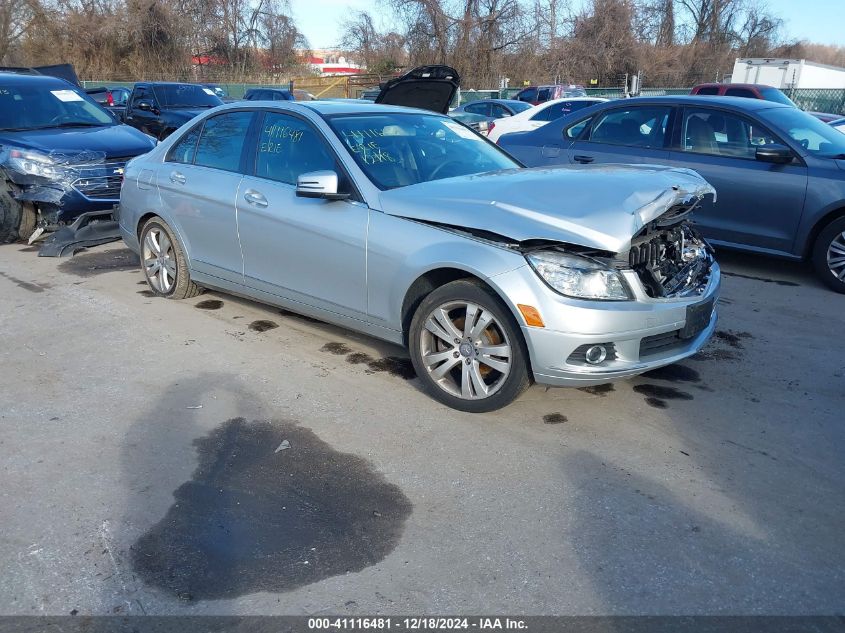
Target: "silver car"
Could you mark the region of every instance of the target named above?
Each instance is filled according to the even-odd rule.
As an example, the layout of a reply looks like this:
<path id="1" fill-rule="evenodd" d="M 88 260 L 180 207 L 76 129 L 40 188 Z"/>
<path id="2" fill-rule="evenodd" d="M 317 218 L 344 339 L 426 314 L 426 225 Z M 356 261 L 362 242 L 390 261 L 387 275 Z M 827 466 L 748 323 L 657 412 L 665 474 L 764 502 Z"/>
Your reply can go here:
<path id="1" fill-rule="evenodd" d="M 144 273 L 154 294 L 175 299 L 197 296 L 205 288 L 235 293 L 407 346 L 418 376 L 434 399 L 471 413 L 497 409 L 513 401 L 532 381 L 559 386 L 589 386 L 631 376 L 680 360 L 700 350 L 715 329 L 720 273 L 709 246 L 687 221 L 693 208 L 714 189 L 693 171 L 649 166 L 611 166 L 526 169 L 493 144 L 446 116 L 409 108 L 353 102 L 243 102 L 219 107 L 194 119 L 147 154 L 127 164 L 118 220 L 125 243 L 140 255 Z"/>

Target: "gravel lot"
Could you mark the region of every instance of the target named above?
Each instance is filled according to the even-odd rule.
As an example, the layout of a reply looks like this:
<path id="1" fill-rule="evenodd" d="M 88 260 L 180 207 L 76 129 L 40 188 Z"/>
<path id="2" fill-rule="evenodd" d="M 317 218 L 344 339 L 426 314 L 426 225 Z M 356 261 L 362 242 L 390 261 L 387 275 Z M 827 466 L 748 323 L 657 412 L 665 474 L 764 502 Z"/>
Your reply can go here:
<path id="1" fill-rule="evenodd" d="M 451 411 L 423 395 L 402 350 L 347 331 L 215 292 L 178 303 L 149 297 L 133 254 L 115 243 L 65 260 L 45 259 L 21 245 L 0 246 L 0 292 L 3 344 L 0 353 L 0 480 L 0 614 L 288 614 L 459 613 L 588 614 L 841 614 L 845 605 L 845 360 L 845 297 L 828 291 L 801 265 L 723 253 L 724 280 L 718 336 L 703 353 L 677 366 L 613 386 L 576 390 L 533 388 L 512 406 L 495 414 L 473 415 Z"/>

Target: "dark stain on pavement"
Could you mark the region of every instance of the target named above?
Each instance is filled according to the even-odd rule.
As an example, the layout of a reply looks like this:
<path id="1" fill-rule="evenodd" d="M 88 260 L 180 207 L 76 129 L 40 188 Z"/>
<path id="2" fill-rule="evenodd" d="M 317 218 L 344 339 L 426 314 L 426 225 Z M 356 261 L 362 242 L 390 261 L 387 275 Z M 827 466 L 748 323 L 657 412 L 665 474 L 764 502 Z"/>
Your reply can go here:
<path id="1" fill-rule="evenodd" d="M 386 372 L 393 376 L 401 377 L 407 381 L 416 377 L 416 373 L 412 364 L 409 358 L 405 358 L 392 356 L 387 356 L 367 362 L 368 370 L 372 372 Z"/>
<path id="2" fill-rule="evenodd" d="M 700 382 L 700 374 L 694 369 L 678 364 L 673 364 L 662 367 L 646 372 L 641 375 L 643 378 L 661 380 L 674 383 L 687 382 Z"/>
<path id="3" fill-rule="evenodd" d="M 666 400 L 693 400 L 694 398 L 691 394 L 672 387 L 650 384 L 640 384 L 633 387 L 634 391 L 644 396 L 646 404 L 655 408 L 664 409 L 668 407 Z"/>
<path id="4" fill-rule="evenodd" d="M 40 293 L 51 286 L 45 285 L 41 285 L 34 283 L 25 281 L 17 278 L 4 272 L 0 271 L 0 276 L 5 278 L 14 283 L 19 287 L 30 292 L 36 293 Z"/>
<path id="5" fill-rule="evenodd" d="M 223 307 L 224 303 L 223 301 L 214 299 L 208 299 L 199 302 L 194 306 L 198 309 L 205 310 L 217 310 Z"/>
<path id="6" fill-rule="evenodd" d="M 321 351 L 326 352 L 337 355 L 344 355 L 350 353 L 352 350 L 345 344 L 341 342 L 329 342 L 322 346 Z"/>
<path id="7" fill-rule="evenodd" d="M 154 297 L 157 295 L 151 290 L 147 289 L 145 290 L 140 290 L 136 293 L 146 297 Z"/>
<path id="8" fill-rule="evenodd" d="M 736 349 L 744 349 L 741 340 L 743 339 L 754 338 L 749 332 L 735 332 L 723 330 L 718 330 L 715 334 L 716 339 L 723 342 Z"/>
<path id="9" fill-rule="evenodd" d="M 285 592 L 341 574 L 358 572 L 383 560 L 397 546 L 413 505 L 396 485 L 389 483 L 362 458 L 333 449 L 311 431 L 289 422 L 248 421 L 236 417 L 195 442 L 199 464 L 191 479 L 174 492 L 175 501 L 163 519 L 137 540 L 130 550 L 135 573 L 147 583 L 186 601 L 228 599 L 258 592 Z"/>
<path id="10" fill-rule="evenodd" d="M 116 250 L 86 252 L 67 259 L 58 265 L 58 270 L 80 277 L 90 277 L 101 274 L 116 271 L 135 270 L 140 266 L 138 255 L 127 248 Z"/>
<path id="11" fill-rule="evenodd" d="M 272 321 L 268 320 L 258 320 L 251 322 L 248 326 L 250 330 L 261 333 L 273 329 L 280 327 L 278 324 Z"/>
<path id="12" fill-rule="evenodd" d="M 796 287 L 801 285 L 798 283 L 782 280 L 776 280 L 762 277 L 740 274 L 741 273 L 728 272 L 722 271 L 722 275 L 730 277 L 735 277 L 775 284 L 781 286 Z"/>
<path id="13" fill-rule="evenodd" d="M 372 357 L 367 354 L 359 352 L 349 354 L 346 358 L 346 362 L 353 364 L 365 364 L 373 361 Z"/>
<path id="14" fill-rule="evenodd" d="M 550 425 L 561 424 L 567 422 L 568 418 L 560 413 L 556 412 L 556 413 L 547 414 L 543 416 L 543 423 Z"/>
<path id="15" fill-rule="evenodd" d="M 609 393 L 615 391 L 614 385 L 610 383 L 605 383 L 607 384 L 603 384 L 578 388 L 578 390 L 589 394 L 601 397 L 605 397 Z"/>

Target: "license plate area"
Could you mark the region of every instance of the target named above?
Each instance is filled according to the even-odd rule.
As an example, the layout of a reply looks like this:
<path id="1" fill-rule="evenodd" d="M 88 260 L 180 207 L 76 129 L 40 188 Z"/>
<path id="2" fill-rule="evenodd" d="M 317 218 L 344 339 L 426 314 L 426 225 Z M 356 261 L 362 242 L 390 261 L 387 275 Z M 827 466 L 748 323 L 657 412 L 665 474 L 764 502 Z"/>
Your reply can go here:
<path id="1" fill-rule="evenodd" d="M 714 297 L 704 302 L 688 306 L 686 310 L 686 320 L 685 325 L 680 331 L 678 336 L 682 339 L 689 339 L 693 338 L 702 332 L 709 324 L 713 309 L 714 303 Z"/>

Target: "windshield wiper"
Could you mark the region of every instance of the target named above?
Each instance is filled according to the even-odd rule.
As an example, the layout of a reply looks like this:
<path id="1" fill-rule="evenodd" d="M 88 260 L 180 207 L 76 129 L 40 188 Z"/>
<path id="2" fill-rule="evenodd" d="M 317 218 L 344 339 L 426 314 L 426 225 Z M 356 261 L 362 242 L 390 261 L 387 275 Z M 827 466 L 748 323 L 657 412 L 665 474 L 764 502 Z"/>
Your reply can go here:
<path id="1" fill-rule="evenodd" d="M 77 122 L 64 122 L 60 123 L 28 128 L 26 130 L 37 130 L 72 127 L 105 127 L 111 125 L 110 123 Z"/>

